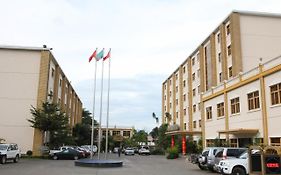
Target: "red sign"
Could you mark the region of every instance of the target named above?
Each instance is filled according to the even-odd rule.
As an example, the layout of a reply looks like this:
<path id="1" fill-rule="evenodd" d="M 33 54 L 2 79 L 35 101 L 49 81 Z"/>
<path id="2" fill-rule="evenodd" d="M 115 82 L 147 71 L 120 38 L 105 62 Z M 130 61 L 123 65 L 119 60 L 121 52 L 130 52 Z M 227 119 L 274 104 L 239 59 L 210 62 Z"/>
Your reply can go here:
<path id="1" fill-rule="evenodd" d="M 280 164 L 279 166 L 279 163 L 268 163 L 266 164 L 267 168 L 279 168 Z"/>

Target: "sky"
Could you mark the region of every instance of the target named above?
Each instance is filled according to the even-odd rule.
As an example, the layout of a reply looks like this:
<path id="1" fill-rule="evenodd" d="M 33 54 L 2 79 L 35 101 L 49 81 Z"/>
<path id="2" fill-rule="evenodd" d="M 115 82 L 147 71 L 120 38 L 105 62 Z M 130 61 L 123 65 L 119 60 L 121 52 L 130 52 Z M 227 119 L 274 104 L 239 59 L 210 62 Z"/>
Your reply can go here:
<path id="1" fill-rule="evenodd" d="M 28 0 L 0 0 L 0 20 L 1 24 L 0 33 L 0 45 L 34 46 L 39 47 L 43 45 L 53 48 L 52 52 L 83 103 L 83 107 L 93 112 L 94 62 L 89 63 L 88 58 L 97 47 L 100 51 L 104 47 L 106 54 L 111 47 L 111 74 L 109 104 L 109 126 L 134 127 L 138 130 L 142 129 L 149 131 L 158 125 L 152 117 L 152 111 L 161 119 L 161 86 L 163 82 L 233 10 L 252 11 L 275 13 L 281 13 L 281 1 L 275 0 L 158 0 Z M 95 118 L 99 121 L 101 105 L 100 101 L 101 93 L 103 93 L 102 108 L 102 125 L 106 124 L 107 97 L 108 79 L 108 60 L 104 65 L 104 88 L 101 92 L 101 72 L 102 62 L 98 62 L 95 111 Z"/>

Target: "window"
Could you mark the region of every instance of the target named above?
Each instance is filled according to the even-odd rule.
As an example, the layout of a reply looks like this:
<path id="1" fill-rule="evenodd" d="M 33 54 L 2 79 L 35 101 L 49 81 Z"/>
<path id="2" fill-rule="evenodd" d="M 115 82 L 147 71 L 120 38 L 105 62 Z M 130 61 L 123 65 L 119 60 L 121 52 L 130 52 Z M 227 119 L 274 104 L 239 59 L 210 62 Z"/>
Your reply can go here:
<path id="1" fill-rule="evenodd" d="M 170 101 L 170 110 L 172 107 L 172 105 Z"/>
<path id="2" fill-rule="evenodd" d="M 197 72 L 197 77 L 200 77 L 200 69 L 198 69 Z"/>
<path id="3" fill-rule="evenodd" d="M 115 136 L 120 135 L 120 131 L 113 131 L 113 136 Z"/>
<path id="4" fill-rule="evenodd" d="M 176 99 L 176 105 L 178 105 L 178 99 Z"/>
<path id="5" fill-rule="evenodd" d="M 207 120 L 213 119 L 212 118 L 212 107 L 210 106 L 211 107 L 207 107 L 206 110 L 206 114 Z"/>
<path id="6" fill-rule="evenodd" d="M 230 25 L 227 25 L 226 28 L 226 32 L 228 36 L 230 33 Z"/>
<path id="7" fill-rule="evenodd" d="M 240 106 L 239 97 L 236 98 L 232 99 L 231 100 L 231 114 L 241 113 L 240 112 Z"/>
<path id="8" fill-rule="evenodd" d="M 201 106 L 200 101 L 198 104 L 198 109 L 200 112 Z"/>
<path id="9" fill-rule="evenodd" d="M 183 100 L 186 101 L 186 94 L 183 95 Z"/>
<path id="10" fill-rule="evenodd" d="M 166 85 L 165 83 L 164 88 L 166 91 Z"/>
<path id="11" fill-rule="evenodd" d="M 178 86 L 176 86 L 176 92 L 178 92 Z"/>
<path id="12" fill-rule="evenodd" d="M 221 117 L 224 116 L 224 102 L 217 104 L 217 117 Z"/>
<path id="13" fill-rule="evenodd" d="M 166 100 L 166 95 L 164 95 L 164 100 Z"/>
<path id="14" fill-rule="evenodd" d="M 221 62 L 221 53 L 218 53 L 218 60 L 220 64 Z"/>
<path id="15" fill-rule="evenodd" d="M 166 106 L 165 105 L 164 108 L 166 112 L 167 110 Z"/>
<path id="16" fill-rule="evenodd" d="M 277 83 L 279 84 L 276 84 L 272 86 L 270 86 L 271 99 L 271 103 L 272 105 L 281 104 L 281 83 Z"/>
<path id="17" fill-rule="evenodd" d="M 219 82 L 222 82 L 222 72 L 220 72 L 219 75 Z"/>
<path id="18" fill-rule="evenodd" d="M 184 109 L 184 115 L 186 115 L 186 109 Z"/>
<path id="19" fill-rule="evenodd" d="M 198 85 L 198 94 L 200 94 L 200 85 Z"/>
<path id="20" fill-rule="evenodd" d="M 248 109 L 251 110 L 255 109 L 260 108 L 259 97 L 259 91 L 257 91 L 247 94 L 248 98 Z"/>
<path id="21" fill-rule="evenodd" d="M 193 112 L 196 112 L 196 104 L 194 104 L 193 107 Z"/>
<path id="22" fill-rule="evenodd" d="M 201 124 L 201 118 L 199 121 L 199 127 L 200 129 L 202 125 Z"/>
<path id="23" fill-rule="evenodd" d="M 176 80 L 178 80 L 178 74 L 176 74 Z"/>
<path id="24" fill-rule="evenodd" d="M 228 69 L 229 73 L 229 77 L 232 77 L 233 75 L 232 70 L 232 66 L 228 68 L 229 70 Z"/>
<path id="25" fill-rule="evenodd" d="M 230 147 L 238 147 L 238 140 L 236 139 L 230 139 Z"/>
<path id="26" fill-rule="evenodd" d="M 229 57 L 231 54 L 231 46 L 230 44 L 227 48 L 227 53 Z"/>
<path id="27" fill-rule="evenodd" d="M 218 33 L 217 36 L 217 43 L 220 43 L 220 33 Z"/>
<path id="28" fill-rule="evenodd" d="M 176 112 L 176 118 L 178 118 L 178 112 Z"/>
<path id="29" fill-rule="evenodd" d="M 51 77 L 54 77 L 54 71 L 55 71 L 53 67 L 51 70 Z"/>
<path id="30" fill-rule="evenodd" d="M 193 121 L 193 128 L 196 128 L 196 121 Z"/>
<path id="31" fill-rule="evenodd" d="M 187 125 L 188 124 L 184 123 L 184 129 L 186 130 Z"/>
<path id="32" fill-rule="evenodd" d="M 171 98 L 171 96 L 172 94 L 170 90 L 169 94 Z"/>
<path id="33" fill-rule="evenodd" d="M 196 94 L 196 89 L 195 87 L 192 91 L 193 96 L 197 95 Z"/>
<path id="34" fill-rule="evenodd" d="M 170 78 L 169 83 L 170 81 L 170 87 L 172 83 L 171 79 Z"/>
<path id="35" fill-rule="evenodd" d="M 196 65 L 195 64 L 195 57 L 193 57 L 192 60 L 192 66 Z"/>
<path id="36" fill-rule="evenodd" d="M 61 88 L 62 84 L 62 79 L 59 79 L 59 85 Z"/>
<path id="37" fill-rule="evenodd" d="M 183 68 L 183 73 L 187 72 L 186 71 L 185 65 Z"/>
<path id="38" fill-rule="evenodd" d="M 192 76 L 192 80 L 195 81 L 195 73 L 193 73 Z"/>
<path id="39" fill-rule="evenodd" d="M 183 87 L 186 87 L 186 80 L 184 80 L 183 83 Z"/>
<path id="40" fill-rule="evenodd" d="M 272 137 L 274 138 L 270 138 L 271 147 L 272 146 L 281 146 L 280 141 L 280 137 Z"/>
<path id="41" fill-rule="evenodd" d="M 123 131 L 123 136 L 126 137 L 130 137 L 130 131 Z"/>

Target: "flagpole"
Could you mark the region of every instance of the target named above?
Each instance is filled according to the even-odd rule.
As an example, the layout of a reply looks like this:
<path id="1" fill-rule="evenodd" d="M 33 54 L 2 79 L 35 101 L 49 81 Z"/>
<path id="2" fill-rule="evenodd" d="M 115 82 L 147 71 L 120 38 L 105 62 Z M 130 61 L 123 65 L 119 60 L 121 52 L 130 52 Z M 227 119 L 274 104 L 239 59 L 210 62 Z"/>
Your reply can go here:
<path id="1" fill-rule="evenodd" d="M 102 105 L 103 89 L 103 77 L 104 65 L 104 61 L 102 61 L 102 70 L 101 85 L 101 89 L 100 104 L 100 112 L 99 123 L 100 121 L 99 128 L 99 134 L 98 149 L 98 159 L 100 159 L 100 152 L 101 148 L 100 150 L 101 144 L 101 132 L 102 116 Z"/>
<path id="2" fill-rule="evenodd" d="M 108 133 L 109 117 L 109 103 L 110 87 L 110 68 L 111 58 L 109 58 L 109 64 L 108 77 L 109 75 L 108 80 L 108 88 L 107 103 L 107 111 L 106 126 L 106 144 L 105 151 L 106 151 L 105 155 L 105 159 L 107 159 L 108 145 Z M 111 48 L 110 51 L 108 52 L 111 52 Z"/>
<path id="3" fill-rule="evenodd" d="M 95 61 L 95 68 L 94 81 L 94 85 L 93 100 L 93 111 L 92 116 L 93 114 L 92 120 L 92 124 L 91 139 L 91 159 L 93 159 L 93 150 L 94 134 L 94 123 L 95 107 L 95 100 L 96 84 L 96 79 L 97 65 L 97 61 Z"/>

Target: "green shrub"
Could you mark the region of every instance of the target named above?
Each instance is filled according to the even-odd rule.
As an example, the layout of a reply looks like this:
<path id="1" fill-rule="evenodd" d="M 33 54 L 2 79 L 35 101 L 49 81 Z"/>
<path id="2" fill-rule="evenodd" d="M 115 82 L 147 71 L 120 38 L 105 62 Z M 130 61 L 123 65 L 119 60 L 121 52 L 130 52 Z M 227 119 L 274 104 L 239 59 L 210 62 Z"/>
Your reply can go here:
<path id="1" fill-rule="evenodd" d="M 179 157 L 178 149 L 175 145 L 174 147 L 170 148 L 167 149 L 168 155 L 167 154 L 167 159 L 175 159 Z"/>
<path id="2" fill-rule="evenodd" d="M 165 151 L 163 149 L 157 148 L 159 149 L 156 149 L 152 151 L 151 152 L 152 155 L 165 155 Z"/>

